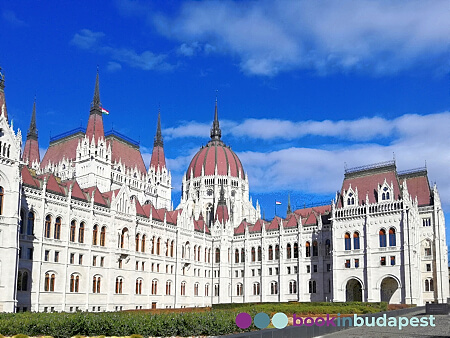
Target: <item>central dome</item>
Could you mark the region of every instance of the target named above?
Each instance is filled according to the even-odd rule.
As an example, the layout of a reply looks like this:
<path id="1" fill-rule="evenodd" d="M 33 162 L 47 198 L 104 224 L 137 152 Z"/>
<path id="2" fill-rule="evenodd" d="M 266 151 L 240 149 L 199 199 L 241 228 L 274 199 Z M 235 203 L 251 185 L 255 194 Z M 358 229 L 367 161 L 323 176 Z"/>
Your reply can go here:
<path id="1" fill-rule="evenodd" d="M 230 147 L 225 145 L 221 139 L 221 131 L 219 125 L 218 117 L 217 100 L 216 100 L 214 121 L 210 133 L 211 139 L 206 146 L 203 146 L 196 154 L 191 161 L 191 162 L 186 173 L 186 178 L 189 179 L 192 171 L 194 178 L 202 176 L 202 172 L 204 169 L 204 175 L 207 176 L 215 175 L 215 171 L 217 166 L 217 175 L 225 176 L 229 175 L 235 177 L 244 179 L 245 176 L 242 164 L 237 155 L 232 151 Z"/>

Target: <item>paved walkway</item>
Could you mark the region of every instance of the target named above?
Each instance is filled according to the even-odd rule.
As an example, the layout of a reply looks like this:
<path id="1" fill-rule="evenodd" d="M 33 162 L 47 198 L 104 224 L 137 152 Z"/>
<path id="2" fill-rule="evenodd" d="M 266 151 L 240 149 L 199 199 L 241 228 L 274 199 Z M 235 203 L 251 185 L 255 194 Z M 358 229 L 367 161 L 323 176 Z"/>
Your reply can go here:
<path id="1" fill-rule="evenodd" d="M 435 327 L 428 326 L 426 327 L 414 327 L 410 326 L 404 327 L 400 330 L 396 327 L 369 327 L 365 326 L 353 328 L 330 334 L 322 336 L 324 338 L 354 338 L 361 337 L 368 338 L 372 337 L 379 338 L 389 338 L 394 337 L 398 338 L 403 337 L 407 338 L 412 337 L 441 337 L 446 338 L 450 337 L 450 315 L 435 315 Z M 402 316 L 407 318 L 416 317 L 420 318 L 422 317 L 426 317 L 428 322 L 429 315 L 425 315 L 423 311 L 419 311 Z"/>

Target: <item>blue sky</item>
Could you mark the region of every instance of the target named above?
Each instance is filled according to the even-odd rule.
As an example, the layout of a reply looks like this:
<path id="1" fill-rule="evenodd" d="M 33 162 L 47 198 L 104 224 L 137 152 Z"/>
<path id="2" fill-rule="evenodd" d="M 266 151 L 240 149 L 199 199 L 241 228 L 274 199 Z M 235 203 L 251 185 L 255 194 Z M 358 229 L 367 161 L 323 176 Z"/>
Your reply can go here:
<path id="1" fill-rule="evenodd" d="M 0 7 L 0 64 L 5 75 L 8 112 L 15 126 L 27 132 L 35 94 L 40 147 L 45 151 L 50 137 L 87 123 L 97 64 L 100 72 L 101 101 L 110 114 L 104 117 L 105 129 L 115 129 L 139 141 L 148 166 L 160 105 L 167 163 L 172 172 L 174 191 L 174 205 L 178 203 L 181 177 L 199 146 L 207 143 L 217 89 L 223 139 L 240 157 L 249 176 L 253 201 L 259 200 L 267 218 L 274 217 L 274 199 L 284 202 L 277 212 L 284 215 L 288 192 L 295 207 L 331 200 L 341 185 L 345 168 L 395 159 L 399 170 L 427 166 L 431 183 L 437 182 L 446 215 L 450 215 L 450 178 L 448 174 L 450 133 L 450 26 L 448 1 L 258 1 L 198 1 L 194 2 L 162 1 L 145 2 L 133 1 L 102 2 L 36 1 L 1 2 Z"/>

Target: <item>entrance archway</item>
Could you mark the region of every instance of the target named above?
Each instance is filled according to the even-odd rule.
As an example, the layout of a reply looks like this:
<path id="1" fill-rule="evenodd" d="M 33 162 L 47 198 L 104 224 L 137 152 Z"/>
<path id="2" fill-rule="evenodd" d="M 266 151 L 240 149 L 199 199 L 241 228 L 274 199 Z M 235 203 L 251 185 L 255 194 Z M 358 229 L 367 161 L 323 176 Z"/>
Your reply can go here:
<path id="1" fill-rule="evenodd" d="M 347 302 L 356 301 L 361 302 L 362 300 L 362 286 L 360 282 L 356 279 L 351 279 L 347 282 L 346 287 L 346 300 Z"/>
<path id="2" fill-rule="evenodd" d="M 390 277 L 387 277 L 382 280 L 380 287 L 381 297 L 381 301 L 386 302 L 391 304 L 394 303 L 400 303 L 400 301 L 398 298 L 398 283 L 394 278 Z"/>

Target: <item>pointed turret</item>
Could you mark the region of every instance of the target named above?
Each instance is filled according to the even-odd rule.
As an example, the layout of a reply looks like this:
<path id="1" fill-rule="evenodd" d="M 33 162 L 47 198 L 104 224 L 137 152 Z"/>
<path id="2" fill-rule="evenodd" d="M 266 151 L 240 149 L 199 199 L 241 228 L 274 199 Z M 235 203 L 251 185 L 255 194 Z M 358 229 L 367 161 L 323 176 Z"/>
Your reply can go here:
<path id="1" fill-rule="evenodd" d="M 225 198 L 225 194 L 223 185 L 223 181 L 222 180 L 221 186 L 220 195 L 216 211 L 215 221 L 216 220 L 223 224 L 226 223 L 229 219 L 228 207 L 227 207 Z"/>
<path id="2" fill-rule="evenodd" d="M 93 99 L 91 103 L 90 114 L 86 130 L 86 136 L 91 140 L 93 136 L 96 143 L 99 138 L 104 138 L 104 131 L 102 115 L 102 106 L 100 101 L 99 86 L 99 74 L 97 69 L 97 73 L 95 86 Z"/>
<path id="3" fill-rule="evenodd" d="M 153 167 L 155 168 L 155 173 L 158 169 L 158 168 L 162 169 L 162 168 L 166 167 L 164 151 L 163 144 L 163 140 L 161 130 L 160 111 L 158 111 L 158 116 L 157 129 L 156 134 L 154 140 L 154 146 L 153 148 L 152 155 L 150 163 L 150 168 Z"/>
<path id="4" fill-rule="evenodd" d="M 218 114 L 217 98 L 216 97 L 215 106 L 215 110 L 214 119 L 212 127 L 210 131 L 211 141 L 221 141 L 221 130 L 219 125 Z"/>
<path id="5" fill-rule="evenodd" d="M 288 202 L 287 211 L 287 215 L 291 214 L 292 213 L 291 208 L 290 198 L 290 194 L 288 194 Z"/>
<path id="6" fill-rule="evenodd" d="M 8 117 L 7 113 L 5 95 L 4 91 L 5 83 L 5 77 L 2 71 L 1 66 L 0 68 L 0 116 L 4 116 L 8 121 Z"/>
<path id="7" fill-rule="evenodd" d="M 22 157 L 23 161 L 28 163 L 29 166 L 36 162 L 39 163 L 40 161 L 40 157 L 38 139 L 38 131 L 36 125 L 36 99 L 33 105 L 33 109 L 29 129 L 28 129 L 26 141 Z"/>

